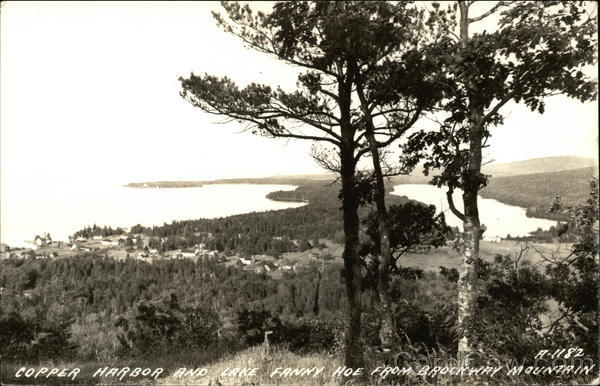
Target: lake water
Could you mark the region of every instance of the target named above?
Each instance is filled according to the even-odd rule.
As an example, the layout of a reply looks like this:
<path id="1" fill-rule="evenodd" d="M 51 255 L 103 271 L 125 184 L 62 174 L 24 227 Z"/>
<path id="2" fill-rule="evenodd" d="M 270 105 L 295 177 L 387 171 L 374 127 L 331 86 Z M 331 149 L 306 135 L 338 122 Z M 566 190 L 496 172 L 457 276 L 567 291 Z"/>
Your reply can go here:
<path id="1" fill-rule="evenodd" d="M 527 236 L 530 232 L 539 228 L 547 229 L 551 226 L 556 225 L 555 221 L 543 219 L 526 217 L 526 208 L 517 207 L 505 204 L 492 199 L 480 198 L 478 202 L 481 223 L 486 225 L 487 229 L 484 236 L 489 237 L 497 236 L 504 237 L 508 234 L 512 236 Z M 446 197 L 446 190 L 438 188 L 432 185 L 417 184 L 396 185 L 392 194 L 403 196 L 422 202 L 435 205 L 438 211 L 443 211 L 445 214 L 446 222 L 451 226 L 457 226 L 462 230 L 462 223 L 449 209 Z M 456 190 L 453 196 L 454 202 L 457 208 L 462 212 L 463 208 L 462 201 L 462 190 Z"/>
<path id="2" fill-rule="evenodd" d="M 303 203 L 280 202 L 271 200 L 264 197 L 270 192 L 280 190 L 294 190 L 296 186 L 284 185 L 259 185 L 239 184 L 207 185 L 197 188 L 143 189 L 127 188 L 120 186 L 91 186 L 82 184 L 69 186 L 59 185 L 41 185 L 27 189 L 3 189 L 1 205 L 1 226 L 0 231 L 1 241 L 11 246 L 25 246 L 24 241 L 33 239 L 36 234 L 47 232 L 56 240 L 67 240 L 69 235 L 86 226 L 96 224 L 100 225 L 128 227 L 137 224 L 148 225 L 158 225 L 175 220 L 222 217 L 237 214 L 297 207 L 304 205 Z"/>
<path id="3" fill-rule="evenodd" d="M 270 192 L 278 190 L 294 190 L 295 186 L 283 185 L 256 185 L 240 184 L 208 185 L 198 188 L 156 189 L 137 189 L 107 184 L 76 183 L 71 184 L 43 183 L 38 182 L 29 185 L 7 184 L 2 185 L 0 235 L 1 242 L 14 246 L 25 246 L 25 240 L 32 240 L 37 233 L 49 232 L 55 240 L 66 240 L 70 234 L 86 226 L 95 224 L 100 225 L 128 227 L 139 223 L 147 226 L 158 225 L 175 220 L 222 217 L 236 214 L 299 207 L 304 203 L 281 202 L 269 200 L 265 196 Z M 526 235 L 539 227 L 546 229 L 555 224 L 554 221 L 525 217 L 525 209 L 504 204 L 494 200 L 479 198 L 481 220 L 487 227 L 486 236 Z M 446 212 L 446 220 L 450 225 L 462 227 L 461 223 L 448 209 L 444 191 L 430 185 L 397 185 L 393 193 L 431 204 Z M 462 211 L 461 192 L 456 191 L 455 202 Z"/>

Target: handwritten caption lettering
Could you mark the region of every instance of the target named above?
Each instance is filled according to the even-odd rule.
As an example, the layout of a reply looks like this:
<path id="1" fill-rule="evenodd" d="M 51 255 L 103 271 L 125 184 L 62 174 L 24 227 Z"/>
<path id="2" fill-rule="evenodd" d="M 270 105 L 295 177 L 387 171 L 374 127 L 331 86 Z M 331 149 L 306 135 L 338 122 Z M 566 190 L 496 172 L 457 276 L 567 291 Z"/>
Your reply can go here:
<path id="1" fill-rule="evenodd" d="M 415 367 L 408 365 L 402 366 L 380 365 L 370 369 L 339 366 L 328 371 L 325 366 L 319 367 L 275 367 L 267 370 L 259 367 L 228 367 L 223 370 L 214 370 L 211 375 L 210 368 L 181 368 L 165 373 L 163 368 L 122 367 L 100 367 L 85 376 L 81 374 L 81 368 L 25 367 L 18 368 L 14 375 L 17 379 L 60 378 L 75 380 L 79 377 L 110 378 L 121 381 L 126 378 L 152 378 L 157 379 L 161 376 L 174 379 L 206 377 L 229 378 L 235 377 L 239 378 L 267 377 L 274 379 L 290 380 L 296 377 L 328 378 L 360 378 L 365 376 L 382 380 L 390 377 L 411 376 L 432 378 L 442 376 L 481 377 L 493 377 L 500 375 L 511 377 L 526 376 L 592 375 L 596 366 L 591 358 L 585 357 L 582 349 L 578 348 L 541 349 L 530 362 L 496 363 L 472 367 L 461 365 L 457 361 L 441 363 L 428 363 Z"/>

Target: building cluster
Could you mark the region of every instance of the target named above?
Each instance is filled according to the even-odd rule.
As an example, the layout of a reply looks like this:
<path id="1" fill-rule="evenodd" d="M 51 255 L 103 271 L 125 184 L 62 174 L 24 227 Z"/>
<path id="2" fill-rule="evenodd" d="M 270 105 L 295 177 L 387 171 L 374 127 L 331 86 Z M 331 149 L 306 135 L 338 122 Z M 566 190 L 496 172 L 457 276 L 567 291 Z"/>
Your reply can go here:
<path id="1" fill-rule="evenodd" d="M 97 236 L 86 237 L 82 236 L 68 238 L 70 242 L 53 241 L 48 233 L 41 236 L 36 235 L 29 248 L 11 248 L 3 243 L 0 250 L 0 258 L 52 258 L 72 256 L 80 252 L 99 252 L 108 257 L 118 259 L 132 258 L 147 262 L 151 262 L 161 259 L 210 259 L 219 263 L 236 264 L 244 269 L 260 273 L 300 271 L 306 269 L 309 265 L 307 261 L 292 262 L 282 260 L 278 261 L 271 255 L 257 255 L 247 256 L 235 254 L 227 256 L 215 250 L 209 250 L 203 242 L 192 247 L 166 251 L 148 246 L 148 239 L 141 235 Z M 312 252 L 310 258 L 316 258 Z"/>
<path id="2" fill-rule="evenodd" d="M 172 259 L 191 258 L 220 258 L 219 254 L 217 250 L 207 250 L 205 244 L 201 243 L 191 248 L 178 249 L 172 251 L 162 252 L 155 248 L 144 248 L 144 250 L 137 252 L 137 258 L 168 258 Z"/>
<path id="3" fill-rule="evenodd" d="M 299 271 L 309 266 L 307 262 L 285 263 L 280 263 L 272 261 L 273 257 L 265 255 L 253 255 L 249 257 L 237 257 L 237 265 L 253 270 L 258 273 L 269 273 L 277 270 L 284 271 Z"/>

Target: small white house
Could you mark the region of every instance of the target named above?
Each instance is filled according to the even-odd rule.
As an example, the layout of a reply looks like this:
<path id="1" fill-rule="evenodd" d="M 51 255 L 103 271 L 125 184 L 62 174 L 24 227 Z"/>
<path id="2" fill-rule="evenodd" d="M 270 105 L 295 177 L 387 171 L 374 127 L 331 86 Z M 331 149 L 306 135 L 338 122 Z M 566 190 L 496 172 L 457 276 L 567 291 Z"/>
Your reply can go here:
<path id="1" fill-rule="evenodd" d="M 94 237 L 93 235 L 93 240 L 102 240 L 102 236 L 100 235 L 95 235 Z"/>
<path id="2" fill-rule="evenodd" d="M 52 243 L 52 239 L 48 233 L 46 233 L 42 236 L 36 235 L 34 239 L 34 243 L 38 246 L 43 246 L 48 245 Z"/>
<path id="3" fill-rule="evenodd" d="M 31 250 L 36 250 L 40 247 L 39 246 L 36 242 L 29 241 L 25 242 L 28 244 L 28 248 L 33 249 Z"/>
<path id="4" fill-rule="evenodd" d="M 270 262 L 269 262 L 263 266 L 266 272 L 270 272 L 276 270 L 277 268 L 277 266 Z"/>
<path id="5" fill-rule="evenodd" d="M 192 257 L 196 256 L 196 252 L 194 250 L 188 249 L 184 249 L 181 251 L 181 255 L 184 257 Z"/>
<path id="6" fill-rule="evenodd" d="M 239 261 L 244 265 L 248 265 L 252 264 L 252 260 L 250 259 L 243 258 L 239 258 Z"/>
<path id="7" fill-rule="evenodd" d="M 296 271 L 302 268 L 303 266 L 303 265 L 299 263 L 295 263 L 292 268 L 295 272 Z"/>

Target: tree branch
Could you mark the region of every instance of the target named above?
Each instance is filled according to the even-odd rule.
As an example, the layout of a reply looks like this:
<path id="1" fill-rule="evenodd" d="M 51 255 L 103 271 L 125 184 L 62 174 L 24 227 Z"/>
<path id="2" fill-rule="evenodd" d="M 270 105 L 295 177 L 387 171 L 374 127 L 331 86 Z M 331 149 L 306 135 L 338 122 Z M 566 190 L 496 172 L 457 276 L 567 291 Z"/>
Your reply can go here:
<path id="1" fill-rule="evenodd" d="M 460 212 L 456 207 L 453 200 L 453 196 L 454 189 L 449 187 L 447 192 L 446 193 L 447 199 L 451 212 L 456 216 L 462 221 L 464 222 L 466 219 L 463 213 Z"/>
<path id="2" fill-rule="evenodd" d="M 473 23 L 481 20 L 489 16 L 494 13 L 499 9 L 502 7 L 507 5 L 506 2 L 500 1 L 494 5 L 495 6 L 485 13 L 477 17 L 473 18 L 469 18 L 468 21 L 469 23 Z M 508 2 L 511 3 L 513 2 Z"/>
<path id="3" fill-rule="evenodd" d="M 411 119 L 399 130 L 397 130 L 396 134 L 390 136 L 386 141 L 382 142 L 378 142 L 378 147 L 385 147 L 389 145 L 394 141 L 396 140 L 415 124 L 419 117 L 422 111 L 421 107 L 417 108 Z M 390 129 L 392 128 L 391 126 Z"/>
<path id="4" fill-rule="evenodd" d="M 514 94 L 515 93 L 511 93 L 498 102 L 484 117 L 483 116 L 482 122 L 487 122 L 492 116 L 498 112 L 500 108 L 513 98 Z"/>
<path id="5" fill-rule="evenodd" d="M 214 115 L 225 116 L 238 120 L 252 123 L 260 127 L 273 137 L 287 138 L 304 139 L 318 141 L 327 141 L 337 146 L 341 146 L 341 142 L 333 138 L 314 136 L 299 134 L 293 134 L 286 130 L 286 132 L 278 132 L 264 125 L 264 122 L 261 122 L 260 117 L 256 117 L 248 114 L 231 110 L 223 111 L 219 107 L 204 100 L 204 104 L 197 100 L 192 96 L 188 94 L 186 95 L 182 95 L 189 103 L 196 107 L 198 107 L 207 112 Z M 279 114 L 268 116 L 271 118 L 279 116 L 286 119 L 295 120 L 305 123 L 309 123 L 304 121 L 301 116 L 294 116 L 289 113 L 284 111 Z M 329 135 L 331 135 L 332 131 L 321 127 L 315 127 L 318 129 L 323 131 Z"/>
<path id="6" fill-rule="evenodd" d="M 250 22 L 240 19 L 233 19 L 227 10 L 229 20 L 233 23 L 242 28 L 242 31 L 238 31 L 232 28 L 228 30 L 224 20 L 222 20 L 222 27 L 225 31 L 230 33 L 239 38 L 251 48 L 264 53 L 275 56 L 280 59 L 294 65 L 321 71 L 337 79 L 341 79 L 341 75 L 332 71 L 326 67 L 322 67 L 303 61 L 298 58 L 294 58 L 280 54 L 276 43 L 272 37 L 267 35 L 265 32 L 258 29 Z M 266 45 L 262 45 L 242 33 L 244 27 L 263 37 L 270 43 L 270 48 Z"/>

